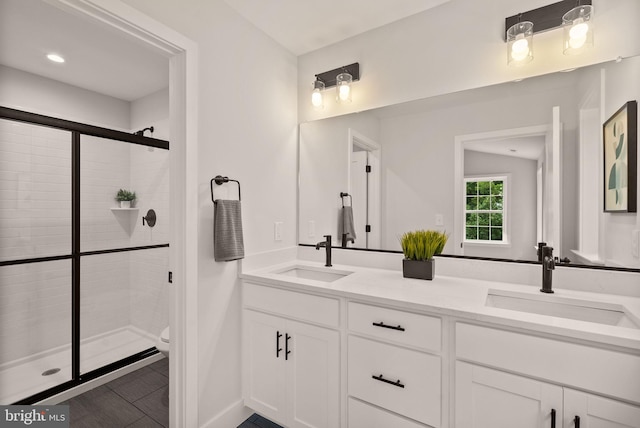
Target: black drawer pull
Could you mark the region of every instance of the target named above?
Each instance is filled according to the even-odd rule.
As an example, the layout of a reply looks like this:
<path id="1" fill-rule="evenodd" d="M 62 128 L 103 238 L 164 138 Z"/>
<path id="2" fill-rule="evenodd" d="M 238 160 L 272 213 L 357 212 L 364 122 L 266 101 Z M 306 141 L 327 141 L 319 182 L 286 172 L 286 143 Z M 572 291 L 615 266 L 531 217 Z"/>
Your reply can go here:
<path id="1" fill-rule="evenodd" d="M 276 333 L 276 358 L 279 358 L 279 354 L 282 350 L 282 348 L 280 346 L 280 339 L 282 336 L 282 335 L 278 330 Z"/>
<path id="2" fill-rule="evenodd" d="M 285 360 L 288 360 L 288 357 L 291 352 L 289 349 L 289 341 L 292 337 L 286 333 L 285 334 Z"/>
<path id="3" fill-rule="evenodd" d="M 384 322 L 380 322 L 380 323 L 373 322 L 372 325 L 378 327 L 386 328 L 401 331 L 405 331 L 405 328 L 401 327 L 401 325 L 396 326 L 392 326 L 384 324 Z"/>
<path id="4" fill-rule="evenodd" d="M 574 424 L 575 428 L 580 428 L 580 417 L 576 415 L 574 418 Z"/>
<path id="5" fill-rule="evenodd" d="M 401 388 L 404 388 L 405 386 L 406 385 L 402 384 L 400 380 L 394 381 L 396 382 L 386 379 L 385 380 L 382 374 L 378 376 L 372 375 L 372 377 L 373 379 L 387 383 Z"/>
<path id="6" fill-rule="evenodd" d="M 556 428 L 556 411 L 555 409 L 551 409 L 551 428 Z"/>

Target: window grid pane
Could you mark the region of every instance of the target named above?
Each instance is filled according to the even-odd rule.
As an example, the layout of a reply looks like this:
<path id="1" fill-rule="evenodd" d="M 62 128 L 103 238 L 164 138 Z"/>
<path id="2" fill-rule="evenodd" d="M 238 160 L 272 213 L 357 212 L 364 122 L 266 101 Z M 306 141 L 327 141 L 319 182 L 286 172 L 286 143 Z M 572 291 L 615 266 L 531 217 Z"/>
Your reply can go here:
<path id="1" fill-rule="evenodd" d="M 504 237 L 504 179 L 467 179 L 465 185 L 465 226 L 465 239 L 471 241 L 479 241 L 502 242 Z"/>

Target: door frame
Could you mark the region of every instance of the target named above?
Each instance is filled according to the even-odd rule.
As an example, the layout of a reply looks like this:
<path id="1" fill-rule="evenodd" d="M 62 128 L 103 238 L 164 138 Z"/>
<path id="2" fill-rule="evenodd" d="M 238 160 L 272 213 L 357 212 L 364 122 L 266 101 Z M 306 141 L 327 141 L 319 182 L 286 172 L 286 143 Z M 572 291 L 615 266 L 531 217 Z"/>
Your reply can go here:
<path id="1" fill-rule="evenodd" d="M 380 244 L 382 235 L 381 224 L 381 167 L 373 170 L 369 181 L 367 198 L 368 210 L 368 224 L 375 225 L 369 233 L 367 243 L 372 242 Z M 381 165 L 381 146 L 378 142 L 351 128 L 348 128 L 347 161 L 347 185 L 348 193 L 351 194 L 351 169 L 352 155 L 354 146 L 360 147 L 373 155 L 378 160 L 378 164 Z M 371 245 L 367 244 L 367 248 Z"/>
<path id="2" fill-rule="evenodd" d="M 501 139 L 525 137 L 544 136 L 550 131 L 551 125 L 539 125 L 535 126 L 507 129 L 480 133 L 461 135 L 455 136 L 454 145 L 454 244 L 453 253 L 456 255 L 464 255 L 463 241 L 465 220 L 464 215 L 463 199 L 462 198 L 464 186 L 464 150 L 476 142 L 488 140 L 497 140 Z"/>
<path id="3" fill-rule="evenodd" d="M 58 8 L 108 26 L 137 39 L 151 49 L 159 50 L 169 59 L 170 75 L 169 81 L 170 101 L 170 162 L 171 174 L 170 195 L 171 207 L 170 268 L 172 275 L 170 313 L 171 342 L 170 347 L 170 426 L 198 427 L 197 289 L 198 255 L 197 249 L 198 199 L 197 165 L 198 93 L 198 53 L 197 44 L 181 34 L 118 0 L 43 0 Z"/>

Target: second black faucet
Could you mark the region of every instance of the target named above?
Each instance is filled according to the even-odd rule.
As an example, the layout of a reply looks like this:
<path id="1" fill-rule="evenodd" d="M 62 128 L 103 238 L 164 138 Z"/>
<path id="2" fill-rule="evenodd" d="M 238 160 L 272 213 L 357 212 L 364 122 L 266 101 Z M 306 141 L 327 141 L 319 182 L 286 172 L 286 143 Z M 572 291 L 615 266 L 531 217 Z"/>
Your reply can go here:
<path id="1" fill-rule="evenodd" d="M 332 239 L 331 235 L 324 235 L 325 239 L 325 241 L 318 242 L 316 245 L 316 250 L 320 250 L 319 249 L 324 246 L 326 249 L 326 257 L 325 266 L 330 267 L 332 266 L 331 259 L 331 245 Z"/>

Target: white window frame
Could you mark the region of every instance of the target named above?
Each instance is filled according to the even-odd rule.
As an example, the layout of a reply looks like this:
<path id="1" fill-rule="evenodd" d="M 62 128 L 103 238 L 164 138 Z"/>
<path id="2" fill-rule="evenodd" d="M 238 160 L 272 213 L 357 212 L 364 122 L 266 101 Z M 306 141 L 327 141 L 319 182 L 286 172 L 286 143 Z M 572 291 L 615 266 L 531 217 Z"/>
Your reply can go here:
<path id="1" fill-rule="evenodd" d="M 502 246 L 506 247 L 510 246 L 509 211 L 509 190 L 511 178 L 511 174 L 493 174 L 491 175 L 484 175 L 464 176 L 463 181 L 462 203 L 463 209 L 463 242 L 465 246 L 489 246 L 493 247 Z M 503 199 L 503 206 L 501 211 L 502 215 L 502 240 L 479 240 L 481 239 L 470 240 L 466 238 L 466 216 L 468 212 L 466 206 L 466 200 L 467 196 L 466 191 L 467 182 L 472 182 L 491 181 L 503 181 L 503 187 L 502 195 Z M 471 213 L 478 213 L 480 210 L 472 210 Z M 487 210 L 488 213 L 500 211 L 494 210 Z"/>

